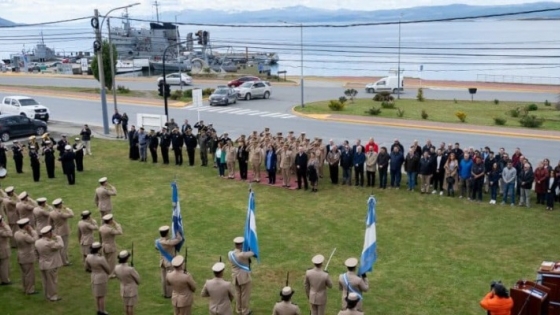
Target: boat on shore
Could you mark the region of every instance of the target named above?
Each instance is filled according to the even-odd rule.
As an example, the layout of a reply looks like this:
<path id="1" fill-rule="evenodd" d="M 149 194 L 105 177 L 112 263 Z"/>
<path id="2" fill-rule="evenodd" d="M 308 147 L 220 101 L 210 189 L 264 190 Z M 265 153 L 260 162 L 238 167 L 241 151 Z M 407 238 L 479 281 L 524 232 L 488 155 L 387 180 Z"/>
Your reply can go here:
<path id="1" fill-rule="evenodd" d="M 183 58 L 172 60 L 166 60 L 165 67 L 166 72 L 189 71 L 191 71 L 192 67 L 192 64 L 189 59 Z M 163 60 L 150 60 L 149 63 L 151 68 L 157 71 L 163 71 Z"/>
<path id="2" fill-rule="evenodd" d="M 116 64 L 115 69 L 116 74 L 121 74 L 126 73 L 137 72 L 142 71 L 142 67 L 140 66 L 135 65 L 134 61 L 132 60 L 118 60 Z"/>

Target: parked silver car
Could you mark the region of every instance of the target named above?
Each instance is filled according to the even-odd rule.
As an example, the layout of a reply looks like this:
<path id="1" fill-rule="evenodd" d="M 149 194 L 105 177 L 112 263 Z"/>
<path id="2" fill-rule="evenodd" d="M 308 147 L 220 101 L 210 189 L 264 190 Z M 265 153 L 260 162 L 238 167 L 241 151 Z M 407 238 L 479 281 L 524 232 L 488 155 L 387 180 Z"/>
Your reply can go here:
<path id="1" fill-rule="evenodd" d="M 226 86 L 220 86 L 210 95 L 209 100 L 209 102 L 210 106 L 219 105 L 226 105 L 232 104 L 230 103 L 236 104 L 237 100 L 237 94 L 235 90 Z"/>

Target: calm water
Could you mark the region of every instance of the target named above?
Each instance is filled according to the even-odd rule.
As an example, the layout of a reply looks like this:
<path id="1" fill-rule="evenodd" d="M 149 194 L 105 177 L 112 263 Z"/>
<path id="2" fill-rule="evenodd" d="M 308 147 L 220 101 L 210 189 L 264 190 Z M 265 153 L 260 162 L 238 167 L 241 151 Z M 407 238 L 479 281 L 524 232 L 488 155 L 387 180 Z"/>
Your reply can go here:
<path id="1" fill-rule="evenodd" d="M 560 85 L 560 21 L 478 21 L 474 22 L 432 23 L 428 24 L 401 25 L 400 62 L 406 76 L 420 76 L 425 79 L 466 80 L 479 80 L 485 76 L 495 75 L 497 80 L 505 79 L 501 76 L 518 76 L 517 81 L 537 77 L 532 79 Z M 377 76 L 387 74 L 390 69 L 397 69 L 399 56 L 399 25 L 344 28 L 303 28 L 304 54 L 304 74 L 327 76 Z M 226 46 L 238 52 L 244 52 L 246 47 L 251 51 L 277 52 L 280 57 L 279 70 L 286 70 L 289 75 L 300 75 L 300 28 L 228 28 L 206 27 L 214 46 Z M 30 48 L 39 41 L 42 30 L 46 45 L 61 53 L 72 51 L 91 51 L 93 34 L 88 22 L 84 24 L 69 24 L 54 27 L 34 28 L 0 29 L 0 57 L 5 58 L 25 47 Z M 199 27 L 181 26 L 180 31 L 183 38 L 190 32 L 196 32 Z M 118 20 L 114 20 L 112 24 L 116 25 Z"/>

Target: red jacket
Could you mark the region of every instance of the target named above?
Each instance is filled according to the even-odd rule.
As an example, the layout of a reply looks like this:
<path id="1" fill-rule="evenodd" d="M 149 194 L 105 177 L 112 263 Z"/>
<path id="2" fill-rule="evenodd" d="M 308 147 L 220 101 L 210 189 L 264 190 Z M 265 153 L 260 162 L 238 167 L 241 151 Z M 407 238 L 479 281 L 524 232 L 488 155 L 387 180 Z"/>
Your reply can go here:
<path id="1" fill-rule="evenodd" d="M 368 142 L 365 146 L 365 152 L 363 153 L 366 153 L 370 151 L 370 148 L 373 148 L 373 151 L 377 153 L 378 153 L 378 145 L 374 142 L 375 143 L 370 143 Z"/>
<path id="2" fill-rule="evenodd" d="M 502 298 L 495 295 L 490 291 L 480 302 L 481 307 L 490 312 L 491 315 L 511 315 L 511 310 L 513 307 L 513 301 L 510 297 L 506 298 Z"/>

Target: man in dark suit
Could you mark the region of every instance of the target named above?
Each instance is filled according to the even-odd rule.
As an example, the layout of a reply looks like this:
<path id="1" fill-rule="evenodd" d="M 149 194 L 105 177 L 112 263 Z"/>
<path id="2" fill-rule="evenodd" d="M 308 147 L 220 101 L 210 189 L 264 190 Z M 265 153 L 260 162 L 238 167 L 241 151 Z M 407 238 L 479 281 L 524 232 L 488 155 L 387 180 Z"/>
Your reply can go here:
<path id="1" fill-rule="evenodd" d="M 198 142 L 196 137 L 192 134 L 192 130 L 190 128 L 185 131 L 185 132 L 183 136 L 185 145 L 186 147 L 187 154 L 188 156 L 189 166 L 194 166 L 195 160 L 195 152 Z"/>
<path id="2" fill-rule="evenodd" d="M 308 157 L 304 150 L 303 146 L 300 146 L 296 155 L 295 160 L 296 171 L 298 187 L 297 189 L 301 189 L 301 184 L 303 178 L 304 183 L 304 187 L 306 191 L 308 189 L 307 170 Z"/>
<path id="3" fill-rule="evenodd" d="M 184 134 L 185 134 L 188 129 L 191 129 L 192 131 L 192 128 L 187 119 L 185 119 L 184 123 L 181 128 L 181 133 Z"/>
<path id="4" fill-rule="evenodd" d="M 63 170 L 67 177 L 69 186 L 70 185 L 74 185 L 75 183 L 75 172 L 76 168 L 75 161 L 75 154 L 72 149 L 71 145 L 66 145 L 65 147 L 65 151 L 59 159 L 61 161 Z"/>
<path id="5" fill-rule="evenodd" d="M 447 156 L 443 154 L 442 149 L 438 149 L 436 155 L 436 156 L 431 157 L 432 161 L 433 171 L 433 189 L 432 194 L 436 194 L 439 188 L 440 195 L 443 195 L 443 184 L 445 179 L 444 174 L 445 176 L 445 169 L 444 167 L 447 160 Z"/>
<path id="6" fill-rule="evenodd" d="M 175 160 L 175 165 L 181 166 L 183 162 L 182 149 L 184 143 L 184 139 L 177 128 L 172 131 L 171 135 L 171 139 L 172 147 L 174 152 Z"/>

